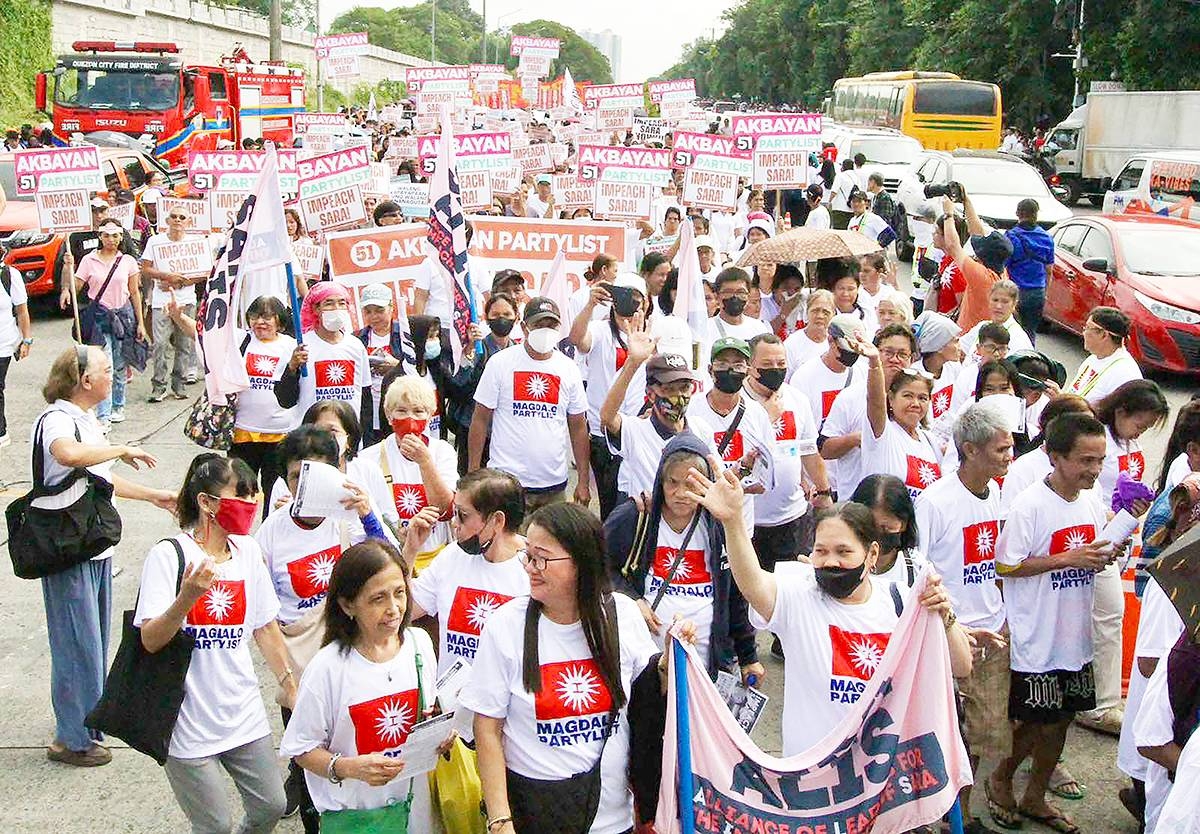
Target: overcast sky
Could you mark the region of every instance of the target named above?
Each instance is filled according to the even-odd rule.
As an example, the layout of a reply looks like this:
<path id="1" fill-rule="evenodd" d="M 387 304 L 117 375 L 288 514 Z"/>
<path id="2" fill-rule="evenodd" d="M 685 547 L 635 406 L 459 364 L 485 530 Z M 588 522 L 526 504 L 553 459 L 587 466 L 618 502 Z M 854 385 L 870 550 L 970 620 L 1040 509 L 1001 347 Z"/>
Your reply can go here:
<path id="1" fill-rule="evenodd" d="M 736 0 L 487 0 L 486 18 L 489 30 L 537 19 L 554 20 L 577 30 L 603 31 L 608 28 L 623 39 L 619 81 L 641 81 L 670 67 L 678 60 L 684 45 L 702 35 L 710 35 L 721 27 L 720 14 Z M 322 22 L 326 25 L 338 15 L 356 6 L 375 6 L 393 8 L 416 4 L 408 0 L 326 0 L 321 5 Z M 482 0 L 469 0 L 476 11 L 482 11 Z"/>

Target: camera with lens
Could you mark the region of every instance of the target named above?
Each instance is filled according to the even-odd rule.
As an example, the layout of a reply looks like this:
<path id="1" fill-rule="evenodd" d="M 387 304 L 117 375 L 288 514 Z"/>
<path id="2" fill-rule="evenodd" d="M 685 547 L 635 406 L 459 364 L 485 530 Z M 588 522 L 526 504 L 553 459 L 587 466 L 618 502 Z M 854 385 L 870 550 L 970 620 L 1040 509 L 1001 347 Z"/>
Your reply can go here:
<path id="1" fill-rule="evenodd" d="M 924 194 L 927 199 L 938 197 L 948 197 L 955 202 L 963 202 L 963 193 L 962 186 L 958 183 L 953 181 L 945 184 L 927 184 L 924 188 Z"/>

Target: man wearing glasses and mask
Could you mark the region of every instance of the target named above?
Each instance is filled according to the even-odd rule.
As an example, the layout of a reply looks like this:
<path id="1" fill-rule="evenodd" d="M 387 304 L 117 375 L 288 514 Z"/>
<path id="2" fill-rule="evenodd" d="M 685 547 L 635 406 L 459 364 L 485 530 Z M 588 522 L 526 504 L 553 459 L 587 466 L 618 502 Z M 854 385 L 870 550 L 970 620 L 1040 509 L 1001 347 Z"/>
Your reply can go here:
<path id="1" fill-rule="evenodd" d="M 183 386 L 196 382 L 194 368 L 196 364 L 194 339 L 182 330 L 167 310 L 172 301 L 184 316 L 194 320 L 197 300 L 195 285 L 205 278 L 203 274 L 185 276 L 173 270 L 165 255 L 168 246 L 187 240 L 190 218 L 182 208 L 171 208 L 167 216 L 167 232 L 154 234 L 148 241 L 141 260 L 142 276 L 151 283 L 150 303 L 152 348 L 151 359 L 153 370 L 150 403 L 159 403 L 166 399 L 169 380 L 172 399 L 183 400 L 188 398 Z M 174 359 L 168 377 L 168 350 L 174 346 Z"/>

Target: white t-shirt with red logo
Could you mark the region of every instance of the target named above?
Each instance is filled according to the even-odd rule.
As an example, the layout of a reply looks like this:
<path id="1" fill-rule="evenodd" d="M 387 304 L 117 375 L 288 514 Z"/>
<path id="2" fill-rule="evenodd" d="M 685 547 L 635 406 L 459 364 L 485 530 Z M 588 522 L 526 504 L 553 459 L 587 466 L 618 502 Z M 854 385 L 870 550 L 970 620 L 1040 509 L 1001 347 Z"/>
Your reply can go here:
<path id="1" fill-rule="evenodd" d="M 603 740 L 610 719 L 611 697 L 588 646 L 581 622 L 563 626 L 542 615 L 539 619 L 538 644 L 542 686 L 536 695 L 525 690 L 522 675 L 524 624 L 529 598 L 516 598 L 493 613 L 484 628 L 470 679 L 459 694 L 460 704 L 478 714 L 504 720 L 503 741 L 507 766 L 517 773 L 535 779 L 559 780 L 590 769 L 602 754 L 600 807 L 590 829 L 591 834 L 617 834 L 629 830 L 633 814 L 632 795 L 628 786 L 629 737 L 627 707 L 620 710 L 606 746 Z M 658 650 L 635 602 L 622 594 L 614 594 L 619 631 L 621 683 L 627 696 L 633 678 L 642 673 Z"/>
<path id="2" fill-rule="evenodd" d="M 944 419 L 950 419 L 954 401 L 955 389 L 962 367 L 959 362 L 945 362 L 939 376 L 933 382 L 930 403 L 930 420 L 935 423 Z M 918 361 L 913 367 L 923 369 L 923 365 Z"/>
<path id="3" fill-rule="evenodd" d="M 666 632 L 675 615 L 692 620 L 696 626 L 696 650 L 701 658 L 707 658 L 713 621 L 714 581 L 708 557 L 708 535 L 705 523 L 699 523 L 690 539 L 683 557 L 656 610 L 657 617 L 665 624 L 658 635 L 652 635 L 661 650 Z M 660 520 L 654 558 L 645 578 L 644 599 L 652 603 L 666 579 L 682 545 L 683 531 L 676 531 L 664 520 Z M 718 565 L 724 556 L 718 553 L 712 561 Z"/>
<path id="4" fill-rule="evenodd" d="M 1101 471 L 1097 481 L 1097 491 L 1101 500 L 1106 507 L 1110 507 L 1113 494 L 1116 488 L 1119 473 L 1124 472 L 1128 477 L 1143 482 L 1146 464 L 1145 454 L 1138 439 L 1126 440 L 1117 439 L 1110 428 L 1105 427 L 1106 453 Z"/>
<path id="5" fill-rule="evenodd" d="M 427 490 L 419 464 L 406 458 L 400 451 L 397 438 L 393 433 L 379 443 L 360 452 L 354 460 L 372 464 L 362 466 L 363 487 L 371 496 L 373 504 L 383 508 L 384 515 L 403 529 L 407 528 L 412 518 L 428 505 Z M 444 485 L 453 492 L 458 479 L 457 466 L 457 453 L 449 443 L 439 438 L 428 439 L 428 447 L 438 473 Z M 423 551 L 433 550 L 451 541 L 449 520 L 436 523 L 422 546 Z"/>
<path id="6" fill-rule="evenodd" d="M 1091 629 L 1095 573 L 1089 569 L 1065 567 L 1029 577 L 1003 577 L 1003 589 L 1011 637 L 1010 661 L 1012 670 L 1021 672 L 1077 671 L 1094 658 Z M 1106 513 L 1093 492 L 1083 492 L 1075 501 L 1067 502 L 1040 480 L 1020 494 L 1011 507 L 998 541 L 996 560 L 1002 565 L 1017 566 L 1030 556 L 1052 556 L 1081 547 L 1095 540 L 1105 523 Z"/>
<path id="7" fill-rule="evenodd" d="M 841 437 L 856 433 L 862 434 L 870 430 L 866 423 L 866 397 L 865 376 L 844 390 L 837 393 L 824 424 L 818 426 L 819 434 L 828 438 Z M 847 500 L 864 476 L 862 470 L 862 450 L 861 441 L 859 445 L 848 450 L 839 458 L 826 461 L 826 469 L 831 485 L 841 500 Z"/>
<path id="8" fill-rule="evenodd" d="M 779 390 L 782 407 L 781 415 L 773 422 L 775 442 L 775 486 L 755 498 L 755 524 L 761 526 L 773 526 L 787 523 L 803 515 L 809 509 L 803 486 L 803 457 L 817 452 L 817 430 L 812 415 L 812 411 L 804 395 L 786 383 Z"/>
<path id="9" fill-rule="evenodd" d="M 588 407 L 587 416 L 590 434 L 600 437 L 603 432 L 599 416 L 600 409 L 619 372 L 624 365 L 628 354 L 627 350 L 614 336 L 609 319 L 590 322 L 588 329 L 591 336 L 591 350 L 584 355 L 585 373 L 588 381 L 587 392 Z M 640 412 L 645 400 L 645 368 L 643 364 L 635 373 L 627 389 L 626 395 L 619 410 L 622 415 L 635 416 Z"/>
<path id="10" fill-rule="evenodd" d="M 427 709 L 433 707 L 436 696 L 435 655 L 430 637 L 420 628 L 408 628 L 398 654 L 389 661 L 378 663 L 369 660 L 353 648 L 345 652 L 337 641 L 322 648 L 305 669 L 300 684 L 296 705 L 280 744 L 280 755 L 293 758 L 321 746 L 346 758 L 373 753 L 396 757 L 421 714 L 416 657 L 421 657 L 420 688 Z M 325 777 L 305 771 L 305 780 L 316 808 L 322 812 L 350 809 L 369 810 L 405 800 L 411 787 L 414 796 L 409 825 L 410 831 L 435 831 L 427 778 L 423 774 L 410 780 L 401 775 L 382 787 L 375 787 L 351 778 L 336 786 Z"/>
<path id="11" fill-rule="evenodd" d="M 998 631 L 1005 622 L 1004 601 L 996 584 L 995 556 L 999 530 L 1000 506 L 1000 487 L 993 481 L 988 483 L 988 496 L 982 499 L 964 486 L 957 475 L 948 475 L 926 488 L 914 501 L 920 541 L 927 557 L 941 576 L 959 620 L 968 626 Z"/>
<path id="12" fill-rule="evenodd" d="M 868 421 L 865 417 L 862 426 L 862 476 L 879 473 L 894 475 L 904 482 L 914 499 L 925 489 L 941 477 L 941 454 L 930 433 L 922 428 L 917 428 L 918 438 L 914 438 L 892 419 L 887 419 L 882 435 L 876 439 Z"/>
<path id="13" fill-rule="evenodd" d="M 775 569 L 777 592 L 773 615 L 769 622 L 751 607 L 750 622 L 755 628 L 766 628 L 777 635 L 789 660 L 784 669 L 784 701 L 782 722 L 783 756 L 791 756 L 803 751 L 819 741 L 853 709 L 876 669 L 899 618 L 889 585 L 871 576 L 872 594 L 864 604 L 845 604 L 823 593 L 817 585 L 813 568 L 805 563 L 780 563 Z"/>
<path id="14" fill-rule="evenodd" d="M 426 613 L 438 619 L 440 636 L 438 673 L 442 675 L 458 658 L 473 664 L 483 627 L 494 611 L 512 598 L 529 595 L 529 576 L 517 557 L 496 563 L 490 562 L 482 555 L 468 555 L 455 542 L 443 549 L 433 561 L 411 583 L 412 598 Z"/>
<path id="15" fill-rule="evenodd" d="M 789 335 L 785 340 L 784 345 L 787 357 L 788 371 L 786 378 L 789 382 L 798 370 L 809 361 L 819 356 L 828 349 L 828 340 L 813 341 L 805 330 L 801 329 Z"/>
<path id="16" fill-rule="evenodd" d="M 255 631 L 275 619 L 280 608 L 261 552 L 254 539 L 244 536 L 229 536 L 230 558 L 216 565 L 217 579 L 188 612 L 182 628 L 196 640 L 184 684 L 184 697 L 169 746 L 169 756 L 185 759 L 201 758 L 229 751 L 271 734 L 249 644 Z M 174 547 L 164 540 L 151 548 L 144 563 L 134 625 L 139 627 L 166 612 L 177 597 L 178 556 Z M 185 564 L 201 564 L 207 556 L 188 534 L 174 536 L 183 550 Z"/>
<path id="17" fill-rule="evenodd" d="M 575 363 L 557 350 L 546 360 L 533 359 L 523 345 L 514 345 L 495 354 L 486 365 L 476 390 L 475 401 L 493 411 L 488 466 L 508 472 L 519 478 L 526 488 L 545 488 L 564 484 L 568 478 L 568 416 L 587 412 L 587 402 L 579 369 Z"/>
<path id="18" fill-rule="evenodd" d="M 366 539 L 360 523 L 348 521 L 341 522 L 327 516 L 316 528 L 304 528 L 285 510 L 268 515 L 253 536 L 261 549 L 280 604 L 278 620 L 285 625 L 301 619 L 325 599 L 331 572 L 342 554 L 343 536 L 339 523 L 346 524 L 345 541 L 350 545 Z"/>
<path id="19" fill-rule="evenodd" d="M 735 466 L 752 448 L 772 456 L 772 467 L 776 458 L 773 426 L 764 407 L 743 393 L 740 400 L 745 404 L 745 411 L 721 457 L 728 467 Z M 692 397 L 686 413 L 686 419 L 690 431 L 717 450 L 722 442 L 738 411 L 736 405 L 727 415 L 720 415 L 712 407 L 706 395 Z M 755 524 L 755 495 L 746 493 L 743 514 L 748 526 Z"/>
<path id="20" fill-rule="evenodd" d="M 362 389 L 370 385 L 370 371 L 366 348 L 360 340 L 351 334 L 344 334 L 338 343 L 331 344 L 310 332 L 303 341 L 308 350 L 307 374 L 300 377 L 300 393 L 297 409 L 302 416 L 313 403 L 324 400 L 342 400 L 350 403 L 356 414 L 360 413 Z"/>
<path id="21" fill-rule="evenodd" d="M 262 342 L 251 333 L 245 354 L 245 365 L 250 384 L 249 388 L 239 393 L 236 414 L 235 427 L 248 431 L 276 434 L 285 434 L 298 426 L 303 415 L 297 407 L 287 408 L 281 407 L 274 393 L 274 384 L 282 375 L 296 347 L 296 340 L 282 333 L 270 342 Z M 237 331 L 234 338 L 239 346 L 247 334 Z"/>
<path id="22" fill-rule="evenodd" d="M 829 415 L 838 394 L 860 377 L 864 377 L 863 369 L 853 367 L 841 372 L 831 371 L 825 364 L 822 358 L 819 354 L 805 363 L 793 373 L 788 382 L 804 395 L 810 406 L 816 426 L 821 429 L 823 423 Z"/>

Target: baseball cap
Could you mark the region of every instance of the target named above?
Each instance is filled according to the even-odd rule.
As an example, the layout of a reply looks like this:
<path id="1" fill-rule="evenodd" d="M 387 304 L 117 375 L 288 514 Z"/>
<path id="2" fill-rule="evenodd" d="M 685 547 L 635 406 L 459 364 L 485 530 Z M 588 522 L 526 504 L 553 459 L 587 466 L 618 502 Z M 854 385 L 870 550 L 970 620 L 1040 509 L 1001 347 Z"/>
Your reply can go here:
<path id="1" fill-rule="evenodd" d="M 752 358 L 752 352 L 750 346 L 746 341 L 733 337 L 724 337 L 714 342 L 710 353 L 710 360 L 715 358 L 722 352 L 728 350 L 733 350 L 739 352 L 748 360 Z"/>
<path id="2" fill-rule="evenodd" d="M 812 183 L 807 186 L 805 190 L 806 196 L 810 199 L 820 199 L 823 197 L 824 191 L 821 185 L 817 183 Z"/>
<path id="3" fill-rule="evenodd" d="M 529 300 L 524 310 L 523 321 L 528 324 L 547 318 L 552 318 L 557 325 L 561 323 L 560 313 L 557 305 L 549 297 L 539 296 Z"/>
<path id="4" fill-rule="evenodd" d="M 619 273 L 613 283 L 613 287 L 623 287 L 640 292 L 644 299 L 648 294 L 646 284 L 644 278 L 638 273 Z"/>
<path id="5" fill-rule="evenodd" d="M 360 297 L 360 303 L 362 307 L 371 306 L 387 307 L 393 303 L 393 295 L 391 289 L 381 283 L 375 283 L 367 286 L 362 290 Z"/>
<path id="6" fill-rule="evenodd" d="M 986 235 L 972 236 L 970 240 L 973 253 L 978 260 L 989 269 L 997 273 L 1002 273 L 1005 263 L 1013 252 L 1013 246 L 1006 236 L 996 229 Z"/>
<path id="7" fill-rule="evenodd" d="M 681 380 L 695 380 L 695 377 L 683 356 L 672 353 L 660 353 L 654 355 L 648 360 L 645 370 L 646 382 L 654 384 L 667 384 Z"/>
<path id="8" fill-rule="evenodd" d="M 711 249 L 714 253 L 718 250 L 714 239 L 711 235 L 702 235 L 695 237 L 694 242 L 695 247 L 697 250 L 703 247 Z"/>
<path id="9" fill-rule="evenodd" d="M 93 197 L 90 203 L 92 209 L 106 209 L 110 208 L 110 205 L 104 198 L 98 197 Z"/>
<path id="10" fill-rule="evenodd" d="M 763 215 L 750 220 L 747 227 L 747 232 L 752 229 L 758 229 L 762 231 L 769 237 L 773 237 L 774 233 L 774 225 L 770 220 L 768 215 Z"/>
<path id="11" fill-rule="evenodd" d="M 551 184 L 552 180 L 549 174 L 542 173 L 535 176 L 534 179 L 535 184 Z"/>
<path id="12" fill-rule="evenodd" d="M 835 340 L 843 339 L 850 345 L 859 338 L 866 339 L 867 335 L 863 322 L 854 314 L 837 314 L 831 320 L 829 326 L 829 336 Z"/>

